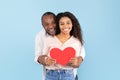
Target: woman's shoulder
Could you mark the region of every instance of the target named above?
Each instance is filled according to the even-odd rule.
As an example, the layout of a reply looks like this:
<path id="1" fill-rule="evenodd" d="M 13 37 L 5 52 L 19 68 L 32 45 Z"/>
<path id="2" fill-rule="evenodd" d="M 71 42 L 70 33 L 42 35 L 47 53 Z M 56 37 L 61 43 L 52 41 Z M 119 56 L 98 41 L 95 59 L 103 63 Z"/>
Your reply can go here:
<path id="1" fill-rule="evenodd" d="M 72 40 L 77 41 L 79 41 L 79 39 L 73 36 L 71 36 Z"/>
<path id="2" fill-rule="evenodd" d="M 72 42 L 76 43 L 81 45 L 81 43 L 78 38 L 77 38 L 73 36 L 71 38 Z"/>

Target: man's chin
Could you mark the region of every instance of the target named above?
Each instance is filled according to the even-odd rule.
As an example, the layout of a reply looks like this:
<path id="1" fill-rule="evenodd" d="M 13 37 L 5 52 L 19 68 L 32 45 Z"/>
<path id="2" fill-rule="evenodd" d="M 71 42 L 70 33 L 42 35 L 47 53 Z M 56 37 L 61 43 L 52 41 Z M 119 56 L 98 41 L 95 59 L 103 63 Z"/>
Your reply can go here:
<path id="1" fill-rule="evenodd" d="M 48 33 L 49 35 L 54 36 L 55 34 L 55 32 L 50 32 L 52 33 Z"/>

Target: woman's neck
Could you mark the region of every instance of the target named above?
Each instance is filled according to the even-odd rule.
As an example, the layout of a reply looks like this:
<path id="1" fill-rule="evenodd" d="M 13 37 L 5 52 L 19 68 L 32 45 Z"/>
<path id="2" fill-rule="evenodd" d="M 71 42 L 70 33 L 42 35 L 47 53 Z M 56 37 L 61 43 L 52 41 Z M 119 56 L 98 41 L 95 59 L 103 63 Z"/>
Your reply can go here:
<path id="1" fill-rule="evenodd" d="M 71 36 L 70 34 L 63 34 L 61 33 L 57 35 L 57 38 L 63 43 L 67 41 Z"/>

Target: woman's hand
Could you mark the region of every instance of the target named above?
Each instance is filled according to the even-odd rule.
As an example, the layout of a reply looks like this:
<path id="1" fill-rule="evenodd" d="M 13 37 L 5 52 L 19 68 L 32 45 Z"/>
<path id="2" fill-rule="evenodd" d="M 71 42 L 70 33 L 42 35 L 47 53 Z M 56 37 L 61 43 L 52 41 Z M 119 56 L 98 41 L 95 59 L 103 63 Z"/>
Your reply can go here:
<path id="1" fill-rule="evenodd" d="M 49 57 L 46 57 L 45 61 L 45 65 L 48 66 L 55 64 L 57 62 L 55 60 Z"/>
<path id="2" fill-rule="evenodd" d="M 70 66 L 74 68 L 78 68 L 82 62 L 83 60 L 81 56 L 77 57 L 75 57 L 71 59 L 69 63 L 66 65 Z"/>
<path id="3" fill-rule="evenodd" d="M 57 62 L 54 62 L 56 61 L 46 55 L 41 55 L 40 57 L 39 55 L 38 62 L 45 66 L 49 66 Z"/>

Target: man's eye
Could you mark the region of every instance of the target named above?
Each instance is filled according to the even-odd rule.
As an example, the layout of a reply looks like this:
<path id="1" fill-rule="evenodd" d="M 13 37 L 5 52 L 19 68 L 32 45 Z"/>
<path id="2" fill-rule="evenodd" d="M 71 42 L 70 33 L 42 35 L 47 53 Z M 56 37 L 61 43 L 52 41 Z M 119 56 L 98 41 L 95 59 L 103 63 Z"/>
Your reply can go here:
<path id="1" fill-rule="evenodd" d="M 47 26 L 50 24 L 45 24 Z"/>

